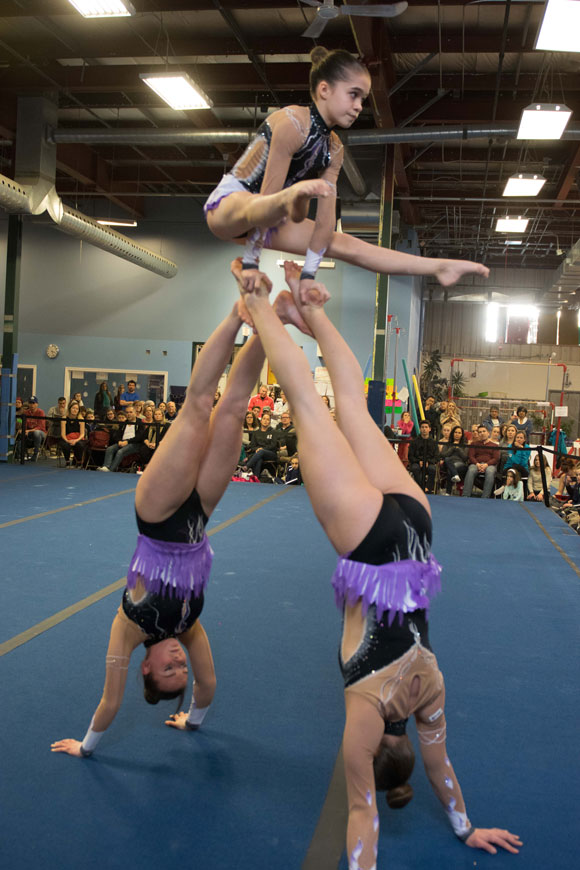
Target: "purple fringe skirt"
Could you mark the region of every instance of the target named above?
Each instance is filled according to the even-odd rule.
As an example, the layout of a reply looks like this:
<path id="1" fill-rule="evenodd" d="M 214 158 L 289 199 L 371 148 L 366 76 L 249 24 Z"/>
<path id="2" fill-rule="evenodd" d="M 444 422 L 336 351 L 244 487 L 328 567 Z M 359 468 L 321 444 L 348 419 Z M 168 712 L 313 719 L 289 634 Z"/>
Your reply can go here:
<path id="1" fill-rule="evenodd" d="M 332 580 L 337 606 L 341 609 L 346 604 L 353 606 L 362 598 L 363 614 L 367 612 L 370 605 L 375 604 L 379 621 L 385 611 L 389 611 L 388 624 L 391 625 L 397 611 L 402 621 L 402 614 L 418 609 L 429 609 L 430 601 L 441 589 L 440 577 L 441 567 L 434 557 L 430 556 L 429 561 L 424 563 L 408 559 L 376 566 L 350 560 L 345 557 L 339 558 Z"/>
<path id="2" fill-rule="evenodd" d="M 212 192 L 206 201 L 203 207 L 204 214 L 217 208 L 222 200 L 233 193 L 243 191 L 248 192 L 246 187 L 234 176 L 230 173 L 226 173 L 222 178 L 217 186 Z"/>
<path id="3" fill-rule="evenodd" d="M 192 593 L 196 598 L 203 592 L 208 583 L 213 557 L 213 553 L 206 533 L 198 544 L 160 541 L 140 534 L 127 574 L 127 588 L 134 589 L 140 579 L 148 591 L 157 594 L 161 593 L 185 599 L 191 598 Z"/>

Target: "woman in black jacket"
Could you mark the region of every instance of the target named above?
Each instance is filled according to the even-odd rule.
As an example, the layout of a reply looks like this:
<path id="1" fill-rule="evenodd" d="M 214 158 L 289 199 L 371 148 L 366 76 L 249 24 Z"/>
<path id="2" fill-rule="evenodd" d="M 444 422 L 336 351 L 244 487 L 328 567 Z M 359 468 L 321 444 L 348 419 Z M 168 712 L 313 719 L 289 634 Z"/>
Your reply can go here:
<path id="1" fill-rule="evenodd" d="M 458 425 L 451 430 L 448 443 L 443 449 L 441 453 L 447 473 L 446 480 L 446 495 L 450 495 L 454 484 L 460 483 L 464 479 L 468 464 L 468 449 L 463 428 Z"/>

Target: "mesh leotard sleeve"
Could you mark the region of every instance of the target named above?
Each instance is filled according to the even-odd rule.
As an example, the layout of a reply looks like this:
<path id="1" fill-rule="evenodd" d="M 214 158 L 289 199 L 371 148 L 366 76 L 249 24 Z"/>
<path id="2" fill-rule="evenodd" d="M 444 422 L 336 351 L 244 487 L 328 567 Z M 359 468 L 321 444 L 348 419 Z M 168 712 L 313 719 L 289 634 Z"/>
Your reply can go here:
<path id="1" fill-rule="evenodd" d="M 122 703 L 127 676 L 130 658 L 133 651 L 143 640 L 143 634 L 138 627 L 132 624 L 119 610 L 112 623 L 106 658 L 106 665 L 105 682 L 101 699 L 93 720 L 93 729 L 100 732 L 106 730 L 112 722 Z"/>

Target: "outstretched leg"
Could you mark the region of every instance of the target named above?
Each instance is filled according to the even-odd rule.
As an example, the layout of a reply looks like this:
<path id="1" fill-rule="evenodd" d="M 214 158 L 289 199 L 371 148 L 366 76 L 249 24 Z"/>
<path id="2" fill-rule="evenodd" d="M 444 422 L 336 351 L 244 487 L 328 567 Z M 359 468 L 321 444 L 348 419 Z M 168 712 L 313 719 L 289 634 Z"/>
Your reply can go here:
<path id="1" fill-rule="evenodd" d="M 395 452 L 368 413 L 364 392 L 364 381 L 360 366 L 351 349 L 330 320 L 321 306 L 299 305 L 299 310 L 318 343 L 333 386 L 337 418 L 337 422 L 370 482 L 384 494 L 393 493 L 405 494 L 414 497 L 429 511 L 429 507 L 425 495 L 409 475 Z M 286 280 L 295 297 L 300 279 L 300 269 L 295 263 L 286 261 L 285 266 Z"/>
<path id="2" fill-rule="evenodd" d="M 193 368 L 185 400 L 177 418 L 155 452 L 137 486 L 135 504 L 139 516 L 147 522 L 160 522 L 168 518 L 185 500 L 191 493 L 196 485 L 201 462 L 208 441 L 210 418 L 213 406 L 214 395 L 220 378 L 232 354 L 236 335 L 242 323 L 237 302 L 232 311 L 216 329 L 203 347 Z"/>
<path id="3" fill-rule="evenodd" d="M 281 321 L 269 302 L 267 290 L 261 289 L 244 297 L 270 363 L 280 382 L 291 406 L 300 449 L 302 474 L 315 512 L 335 549 L 341 554 L 352 551 L 361 542 L 376 520 L 382 503 L 382 494 L 369 481 L 346 440 L 330 416 L 315 389 L 306 357 L 284 329 Z"/>
<path id="4" fill-rule="evenodd" d="M 433 276 L 444 286 L 450 286 L 458 281 L 464 274 L 475 274 L 487 278 L 490 270 L 482 264 L 470 261 L 430 258 L 407 254 L 384 247 L 368 243 L 348 234 L 334 232 L 325 255 L 360 267 L 372 272 L 387 274 L 427 276 Z M 307 219 L 298 224 L 287 223 L 273 230 L 268 241 L 268 247 L 274 250 L 286 251 L 295 255 L 304 256 L 309 245 L 314 227 L 313 222 Z"/>
<path id="5" fill-rule="evenodd" d="M 247 342 L 238 354 L 229 374 L 226 389 L 212 415 L 208 440 L 199 470 L 196 486 L 202 505 L 207 516 L 212 513 L 224 492 L 229 482 L 239 459 L 242 440 L 242 426 L 252 389 L 258 378 L 264 362 L 264 352 L 259 337 L 255 334 Z"/>

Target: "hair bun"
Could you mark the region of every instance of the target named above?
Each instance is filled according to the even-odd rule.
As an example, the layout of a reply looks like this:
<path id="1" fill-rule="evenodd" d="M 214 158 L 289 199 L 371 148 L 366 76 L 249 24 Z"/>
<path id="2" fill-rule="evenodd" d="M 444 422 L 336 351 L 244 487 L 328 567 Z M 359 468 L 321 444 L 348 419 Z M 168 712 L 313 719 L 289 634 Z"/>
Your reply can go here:
<path id="1" fill-rule="evenodd" d="M 393 789 L 389 789 L 386 794 L 386 800 L 389 807 L 395 809 L 402 808 L 408 804 L 413 797 L 414 792 L 412 786 L 408 783 L 406 783 Z"/>
<path id="2" fill-rule="evenodd" d="M 310 51 L 310 56 L 311 62 L 313 66 L 319 65 L 321 63 L 325 60 L 329 53 L 327 49 L 322 46 L 316 46 Z"/>

